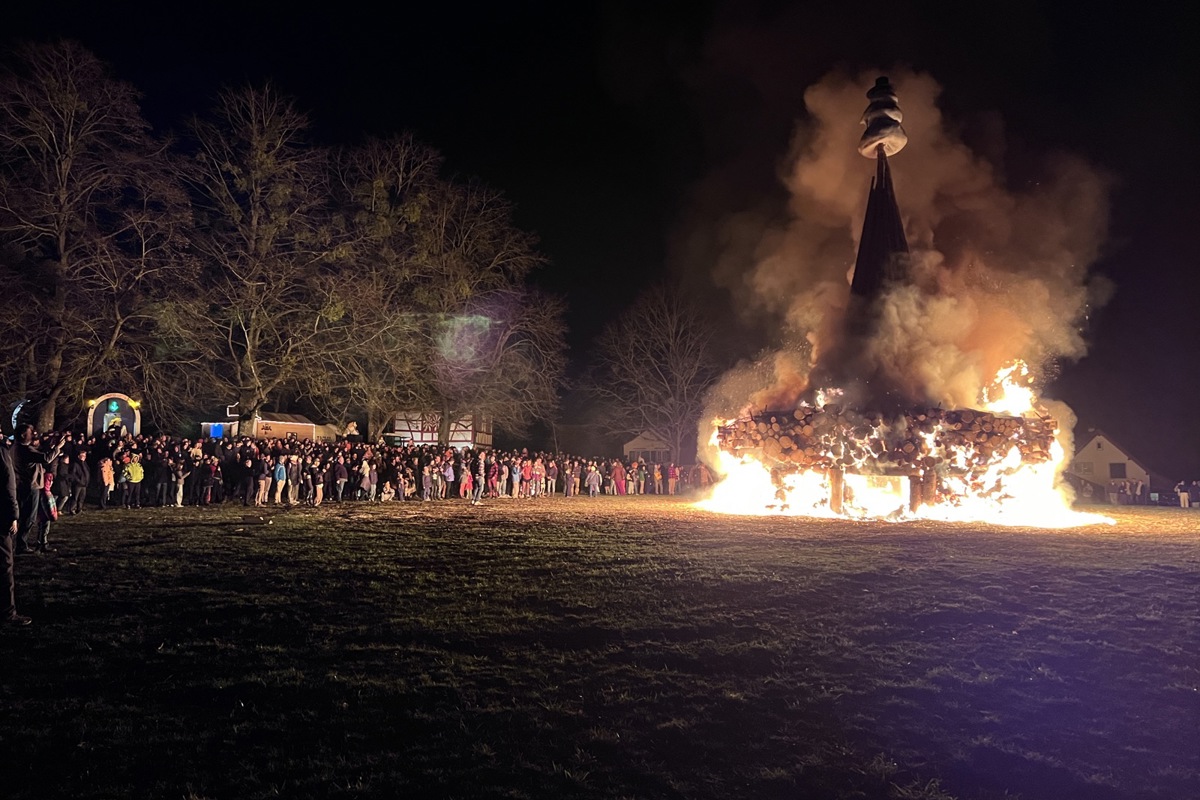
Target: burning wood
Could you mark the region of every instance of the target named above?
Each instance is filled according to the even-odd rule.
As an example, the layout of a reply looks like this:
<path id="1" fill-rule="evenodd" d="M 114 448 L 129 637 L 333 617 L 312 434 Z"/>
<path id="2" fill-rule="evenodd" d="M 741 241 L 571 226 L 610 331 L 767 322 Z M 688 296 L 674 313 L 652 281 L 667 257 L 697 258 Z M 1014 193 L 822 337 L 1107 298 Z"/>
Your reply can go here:
<path id="1" fill-rule="evenodd" d="M 776 385 L 763 387 L 753 407 L 787 404 L 784 409 L 715 420 L 711 436 L 713 466 L 722 479 L 703 507 L 729 513 L 778 513 L 892 519 L 918 517 L 1060 527 L 1108 520 L 1071 511 L 1069 493 L 1060 490 L 1058 475 L 1066 461 L 1065 432 L 1038 401 L 1029 367 L 1017 353 L 1001 366 L 998 352 L 990 356 L 994 376 L 982 371 L 984 358 L 963 358 L 964 369 L 949 367 L 936 372 L 977 382 L 977 392 L 922 382 L 930 376 L 911 365 L 931 356 L 913 340 L 897 334 L 896 318 L 906 312 L 918 316 L 939 293 L 939 285 L 914 280 L 913 263 L 887 160 L 907 143 L 897 97 L 886 77 L 871 88 L 859 153 L 875 161 L 875 178 L 870 187 L 855 264 L 840 322 L 819 329 L 810 369 L 776 373 Z M 724 397 L 713 416 L 739 415 L 740 399 Z M 975 403 L 981 407 L 943 408 Z"/>
<path id="2" fill-rule="evenodd" d="M 735 458 L 752 457 L 769 469 L 776 484 L 782 487 L 785 476 L 808 471 L 875 476 L 901 476 L 910 479 L 911 506 L 938 501 L 957 493 L 960 487 L 983 487 L 987 473 L 1016 450 L 1023 465 L 1050 462 L 1058 424 L 1051 417 L 1009 417 L 972 409 L 914 408 L 894 415 L 844 408 L 834 403 L 822 406 L 802 405 L 794 410 L 757 413 L 717 428 L 718 447 Z M 838 498 L 830 498 L 836 509 Z"/>

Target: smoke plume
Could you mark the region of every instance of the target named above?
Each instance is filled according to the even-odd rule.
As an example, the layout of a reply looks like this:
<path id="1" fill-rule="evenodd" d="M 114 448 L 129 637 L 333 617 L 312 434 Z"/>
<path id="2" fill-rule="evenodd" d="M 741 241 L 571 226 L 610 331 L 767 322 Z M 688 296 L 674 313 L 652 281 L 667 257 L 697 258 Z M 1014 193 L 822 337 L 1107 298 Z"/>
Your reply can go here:
<path id="1" fill-rule="evenodd" d="M 1079 158 L 1065 154 L 1047 158 L 1038 180 L 1010 187 L 999 167 L 970 149 L 936 105 L 941 88 L 931 76 L 899 69 L 854 75 L 829 74 L 804 93 L 807 118 L 798 125 L 781 177 L 789 194 L 786 222 L 758 233 L 751 259 L 744 259 L 748 227 L 743 220 L 731 220 L 731 252 L 718 263 L 716 281 L 735 290 L 748 316 L 772 315 L 785 333 L 778 349 L 729 373 L 711 397 L 710 416 L 733 416 L 746 409 L 785 407 L 810 390 L 808 372 L 821 353 L 836 345 L 849 295 L 849 280 L 874 164 L 856 151 L 865 96 L 876 75 L 888 74 L 898 92 L 909 146 L 889 161 L 912 255 L 909 281 L 890 288 L 880 302 L 878 320 L 859 356 L 913 400 L 946 407 L 977 407 L 982 391 L 1000 369 L 1020 358 L 1040 381 L 1058 360 L 1081 358 L 1087 349 L 1080 330 L 1088 312 L 1107 297 L 1107 285 L 1087 275 L 1106 239 L 1109 179 Z"/>

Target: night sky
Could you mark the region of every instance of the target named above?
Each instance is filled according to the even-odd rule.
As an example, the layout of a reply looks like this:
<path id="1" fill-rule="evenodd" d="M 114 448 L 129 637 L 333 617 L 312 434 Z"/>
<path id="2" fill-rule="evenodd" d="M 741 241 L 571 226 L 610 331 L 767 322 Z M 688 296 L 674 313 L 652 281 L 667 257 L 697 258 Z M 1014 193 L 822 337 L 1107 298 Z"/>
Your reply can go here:
<path id="1" fill-rule="evenodd" d="M 1011 181 L 1023 180 L 1021 155 L 1067 150 L 1081 155 L 1114 177 L 1112 228 L 1105 254 L 1093 268 L 1115 284 L 1114 298 L 1091 319 L 1089 355 L 1077 364 L 1065 364 L 1046 394 L 1066 400 L 1080 416 L 1080 428 L 1101 427 L 1149 467 L 1170 477 L 1200 477 L 1199 274 L 1195 241 L 1200 227 L 1198 79 L 1185 47 L 1199 32 L 1183 9 L 1149 13 L 1150 6 L 1125 6 L 1121 15 L 1102 13 L 1100 4 L 1010 2 L 979 11 L 971 4 L 718 2 L 604 3 L 395 4 L 384 16 L 358 3 L 327 4 L 321 12 L 304 12 L 300 4 L 194 4 L 185 13 L 172 3 L 7 4 L 0 17 L 4 47 L 23 39 L 77 38 L 144 93 L 143 113 L 161 131 L 182 130 L 187 117 L 206 110 L 220 87 L 270 79 L 312 116 L 316 141 L 334 145 L 408 129 L 444 153 L 451 170 L 503 189 L 518 206 L 518 224 L 537 233 L 551 262 L 537 280 L 569 298 L 572 359 L 585 364 L 589 341 L 646 285 L 670 273 L 709 293 L 717 317 L 733 319 L 703 265 L 681 255 L 690 233 L 747 206 L 783 200 L 777 176 L 807 87 L 833 69 L 908 67 L 928 72 L 943 85 L 943 111 L 968 131 L 1002 121 Z M 723 339 L 732 354 L 750 355 L 762 334 L 729 325 Z"/>

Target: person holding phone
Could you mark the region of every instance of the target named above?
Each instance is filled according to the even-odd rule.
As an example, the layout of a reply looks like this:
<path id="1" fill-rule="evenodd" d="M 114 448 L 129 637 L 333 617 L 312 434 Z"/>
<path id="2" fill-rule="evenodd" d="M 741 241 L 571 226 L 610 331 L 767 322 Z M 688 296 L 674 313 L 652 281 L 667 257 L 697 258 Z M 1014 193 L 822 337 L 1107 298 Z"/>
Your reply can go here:
<path id="1" fill-rule="evenodd" d="M 45 485 L 46 470 L 52 470 L 67 440 L 63 437 L 57 437 L 54 446 L 47 452 L 39 448 L 35 440 L 37 432 L 32 424 L 24 423 L 16 428 L 16 441 L 11 452 L 16 479 L 16 488 L 20 511 L 14 554 L 19 555 L 35 552 L 32 544 L 33 538 L 37 533 L 41 500 Z"/>

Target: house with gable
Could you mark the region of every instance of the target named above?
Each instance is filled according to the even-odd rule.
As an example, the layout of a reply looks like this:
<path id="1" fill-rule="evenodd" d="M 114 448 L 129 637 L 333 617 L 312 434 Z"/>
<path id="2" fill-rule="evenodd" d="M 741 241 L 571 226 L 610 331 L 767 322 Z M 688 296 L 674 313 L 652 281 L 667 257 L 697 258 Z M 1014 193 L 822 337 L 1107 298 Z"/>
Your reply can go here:
<path id="1" fill-rule="evenodd" d="M 1147 488 L 1146 501 L 1152 504 L 1157 503 L 1159 494 L 1172 491 L 1173 482 L 1160 473 L 1154 472 L 1106 433 L 1096 429 L 1089 429 L 1065 472 L 1068 479 L 1082 499 L 1114 503 L 1120 502 L 1121 485 L 1136 485 L 1139 481 Z"/>

